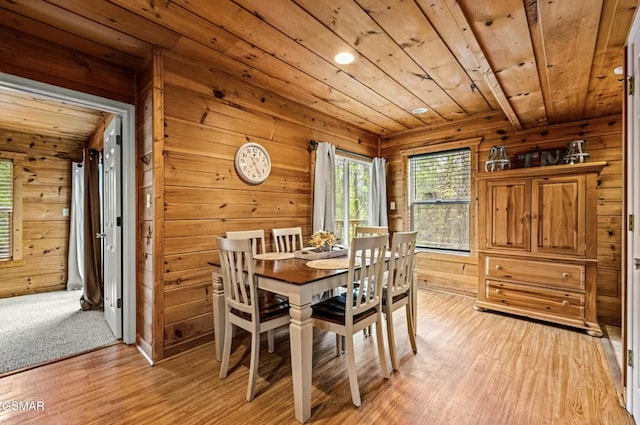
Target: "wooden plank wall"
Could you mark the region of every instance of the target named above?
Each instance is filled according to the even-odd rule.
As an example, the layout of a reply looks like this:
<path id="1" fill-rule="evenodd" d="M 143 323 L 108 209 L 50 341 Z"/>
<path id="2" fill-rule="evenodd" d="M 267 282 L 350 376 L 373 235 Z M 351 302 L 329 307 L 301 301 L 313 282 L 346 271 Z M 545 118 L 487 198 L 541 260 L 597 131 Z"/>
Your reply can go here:
<path id="1" fill-rule="evenodd" d="M 83 54 L 45 40 L 28 35 L 0 25 L 0 71 L 10 74 L 66 88 L 132 104 L 135 104 L 135 74 L 132 70 L 118 66 L 100 59 Z"/>
<path id="2" fill-rule="evenodd" d="M 268 237 L 267 249 L 272 250 L 271 229 L 279 227 L 302 226 L 304 238 L 311 234 L 313 156 L 308 149 L 309 139 L 331 142 L 342 149 L 375 157 L 378 146 L 377 137 L 358 130 L 341 121 L 290 101 L 252 85 L 246 80 L 211 69 L 198 67 L 174 54 L 166 53 L 163 58 L 164 127 L 163 156 L 156 155 L 160 145 L 154 146 L 154 165 L 164 162 L 163 173 L 164 238 L 162 243 L 164 266 L 163 275 L 155 277 L 163 286 L 164 293 L 162 310 L 163 358 L 213 339 L 211 284 L 211 267 L 206 263 L 217 257 L 215 238 L 233 230 L 264 229 Z M 268 150 L 272 160 L 272 173 L 265 183 L 256 186 L 248 185 L 239 179 L 234 169 L 234 155 L 237 148 L 248 141 L 258 142 Z M 156 193 L 156 201 L 160 200 L 160 194 Z"/>
<path id="3" fill-rule="evenodd" d="M 591 120 L 544 127 L 515 133 L 504 117 L 489 115 L 459 123 L 436 127 L 427 131 L 407 132 L 381 139 L 381 156 L 388 158 L 388 201 L 396 201 L 397 211 L 390 211 L 390 230 L 397 231 L 406 229 L 406 175 L 401 153 L 408 149 L 450 141 L 475 137 L 483 137 L 478 156 L 478 165 L 481 169 L 492 145 L 505 145 L 512 160 L 519 153 L 540 149 L 565 148 L 568 141 L 579 139 L 587 139 L 587 151 L 591 154 L 590 161 L 607 161 L 608 165 L 600 175 L 598 189 L 598 247 L 597 290 L 598 316 L 603 322 L 621 326 L 621 278 L 623 174 L 622 149 L 622 119 L 620 115 Z M 450 255 L 439 253 L 423 252 L 418 255 L 417 265 L 420 284 L 429 287 L 476 296 L 478 267 L 475 249 L 477 241 L 472 241 L 471 256 Z"/>
<path id="4" fill-rule="evenodd" d="M 69 216 L 63 216 L 63 209 L 71 207 L 71 161 L 82 161 L 82 149 L 85 141 L 70 138 L 66 139 L 0 129 L 0 150 L 25 153 L 23 191 L 23 260 L 15 263 L 1 263 L 0 298 L 33 293 L 66 289 L 67 273 L 67 259 L 69 240 Z"/>
<path id="5" fill-rule="evenodd" d="M 136 303 L 136 343 L 149 359 L 153 359 L 153 344 L 154 340 L 153 329 L 154 315 L 158 313 L 154 311 L 154 246 L 155 242 L 154 221 L 154 210 L 151 206 L 155 206 L 153 184 L 154 184 L 153 161 L 154 119 L 161 120 L 162 116 L 155 117 L 153 113 L 155 88 L 154 83 L 154 62 L 151 60 L 137 76 L 138 80 L 137 128 L 136 153 L 137 163 L 136 167 L 137 195 L 137 221 L 136 250 L 137 254 Z"/>

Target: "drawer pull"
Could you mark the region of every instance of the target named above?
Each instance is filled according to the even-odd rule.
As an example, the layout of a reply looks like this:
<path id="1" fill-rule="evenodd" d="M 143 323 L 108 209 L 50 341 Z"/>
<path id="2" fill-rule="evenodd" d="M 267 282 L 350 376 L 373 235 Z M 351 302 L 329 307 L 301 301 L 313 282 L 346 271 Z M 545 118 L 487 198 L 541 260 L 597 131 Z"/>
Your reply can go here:
<path id="1" fill-rule="evenodd" d="M 562 275 L 563 279 L 568 279 L 570 275 L 569 274 L 568 272 L 563 272 Z"/>
<path id="2" fill-rule="evenodd" d="M 501 290 L 500 288 L 496 288 L 495 291 L 496 294 L 501 294 Z"/>
<path id="3" fill-rule="evenodd" d="M 566 307 L 570 305 L 570 302 L 567 300 L 563 300 L 562 304 Z"/>
<path id="4" fill-rule="evenodd" d="M 504 268 L 499 264 L 498 263 L 495 267 L 496 270 L 501 270 Z"/>

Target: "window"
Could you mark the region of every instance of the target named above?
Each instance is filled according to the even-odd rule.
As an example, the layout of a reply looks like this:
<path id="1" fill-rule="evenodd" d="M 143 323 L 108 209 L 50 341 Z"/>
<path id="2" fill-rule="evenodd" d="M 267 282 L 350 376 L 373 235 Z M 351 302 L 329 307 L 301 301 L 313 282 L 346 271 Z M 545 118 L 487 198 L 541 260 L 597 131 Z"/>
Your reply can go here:
<path id="1" fill-rule="evenodd" d="M 336 155 L 336 201 L 335 205 L 336 217 L 336 232 L 337 244 L 348 245 L 355 234 L 355 227 L 361 225 L 367 225 L 369 221 L 371 198 L 370 187 L 372 164 L 368 162 Z"/>
<path id="2" fill-rule="evenodd" d="M 451 150 L 412 156 L 409 157 L 409 220 L 410 230 L 418 232 L 417 246 L 438 249 L 462 251 L 470 252 L 471 149 Z"/>
<path id="3" fill-rule="evenodd" d="M 0 260 L 12 258 L 12 227 L 13 217 L 13 161 L 5 159 L 0 159 Z"/>
<path id="4" fill-rule="evenodd" d="M 0 152 L 0 261 L 17 260 L 22 259 L 22 244 L 20 228 L 22 219 L 21 208 L 21 204 L 22 182 L 20 168 L 20 163 L 24 155 L 10 152 Z"/>

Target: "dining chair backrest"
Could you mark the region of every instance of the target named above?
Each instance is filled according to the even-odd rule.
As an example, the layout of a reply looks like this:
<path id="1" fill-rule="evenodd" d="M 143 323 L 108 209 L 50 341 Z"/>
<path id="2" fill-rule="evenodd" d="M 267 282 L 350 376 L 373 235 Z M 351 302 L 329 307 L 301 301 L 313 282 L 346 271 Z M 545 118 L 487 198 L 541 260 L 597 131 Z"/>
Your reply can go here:
<path id="1" fill-rule="evenodd" d="M 355 316 L 373 308 L 381 306 L 381 301 L 386 248 L 388 244 L 388 234 L 365 237 L 357 237 L 352 240 L 349 262 L 349 267 L 347 279 L 346 304 L 345 320 L 347 326 L 352 325 Z"/>
<path id="2" fill-rule="evenodd" d="M 258 230 L 238 231 L 230 231 L 226 232 L 226 237 L 230 239 L 249 239 L 251 243 L 251 247 L 253 255 L 259 254 L 263 254 L 266 252 L 265 245 L 265 234 L 263 229 L 256 229 Z"/>
<path id="3" fill-rule="evenodd" d="M 355 226 L 355 236 L 358 237 L 364 236 L 381 235 L 389 233 L 388 226 Z"/>
<path id="4" fill-rule="evenodd" d="M 276 252 L 293 252 L 297 250 L 301 250 L 303 248 L 302 233 L 301 227 L 293 227 L 291 228 L 275 228 L 272 230 L 273 240 Z"/>
<path id="5" fill-rule="evenodd" d="M 244 313 L 250 314 L 252 318 L 258 318 L 258 302 L 252 302 L 257 299 L 257 287 L 254 275 L 253 262 L 253 253 L 250 239 L 239 239 L 221 238 L 217 238 L 224 290 L 228 310 L 234 309 Z"/>
<path id="6" fill-rule="evenodd" d="M 391 252 L 388 270 L 387 289 L 386 291 L 387 301 L 391 302 L 395 296 L 405 293 L 410 289 L 413 282 L 414 275 L 415 255 L 415 249 L 417 232 L 395 232 L 393 235 L 390 248 Z"/>

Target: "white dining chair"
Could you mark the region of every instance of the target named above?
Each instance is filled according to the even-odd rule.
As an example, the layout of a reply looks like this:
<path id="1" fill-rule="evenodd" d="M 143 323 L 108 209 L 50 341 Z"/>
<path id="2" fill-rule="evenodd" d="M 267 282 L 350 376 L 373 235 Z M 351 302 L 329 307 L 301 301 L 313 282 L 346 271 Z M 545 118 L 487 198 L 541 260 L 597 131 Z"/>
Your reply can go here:
<path id="1" fill-rule="evenodd" d="M 236 231 L 226 231 L 226 237 L 230 239 L 249 239 L 251 242 L 252 251 L 253 255 L 259 254 L 263 254 L 266 252 L 265 243 L 265 234 L 263 229 L 256 229 L 258 230 Z"/>
<path id="2" fill-rule="evenodd" d="M 237 326 L 251 333 L 251 350 L 249 380 L 246 398 L 249 402 L 255 397 L 255 393 L 261 333 L 274 330 L 279 327 L 288 325 L 290 320 L 288 299 L 280 295 L 258 289 L 254 274 L 252 245 L 249 239 L 240 239 L 217 238 L 225 297 L 225 311 L 226 323 L 220 376 L 221 380 L 227 376 L 233 335 L 232 326 Z M 274 351 L 270 346 L 269 352 Z"/>
<path id="3" fill-rule="evenodd" d="M 389 234 L 388 226 L 356 226 L 354 230 L 355 233 L 355 237 L 371 236 Z M 364 337 L 367 337 L 371 335 L 371 330 L 370 326 L 363 330 Z"/>
<path id="4" fill-rule="evenodd" d="M 415 295 L 413 291 L 413 280 L 415 264 L 415 249 L 417 232 L 394 232 L 390 248 L 391 253 L 389 262 L 388 271 L 385 275 L 382 297 L 382 309 L 386 320 L 388 344 L 393 370 L 398 370 L 399 364 L 396 351 L 393 312 L 405 306 L 408 332 L 412 351 L 417 354 L 417 348 L 413 326 L 413 313 L 411 299 Z"/>
<path id="5" fill-rule="evenodd" d="M 388 226 L 355 226 L 355 237 L 368 236 L 387 234 L 389 233 Z"/>
<path id="6" fill-rule="evenodd" d="M 382 327 L 382 289 L 385 254 L 388 242 L 388 235 L 379 235 L 370 237 L 354 238 L 351 247 L 347 277 L 347 289 L 345 293 L 333 297 L 312 306 L 312 318 L 314 327 L 336 333 L 338 341 L 341 335 L 345 337 L 347 361 L 352 400 L 354 406 L 360 406 L 361 401 L 357 378 L 354 347 L 354 334 L 375 323 L 378 354 L 384 378 L 389 379 Z"/>
<path id="7" fill-rule="evenodd" d="M 276 252 L 294 252 L 303 248 L 302 231 L 301 227 L 294 227 L 290 228 L 276 228 L 272 229 L 273 243 L 274 243 Z"/>

